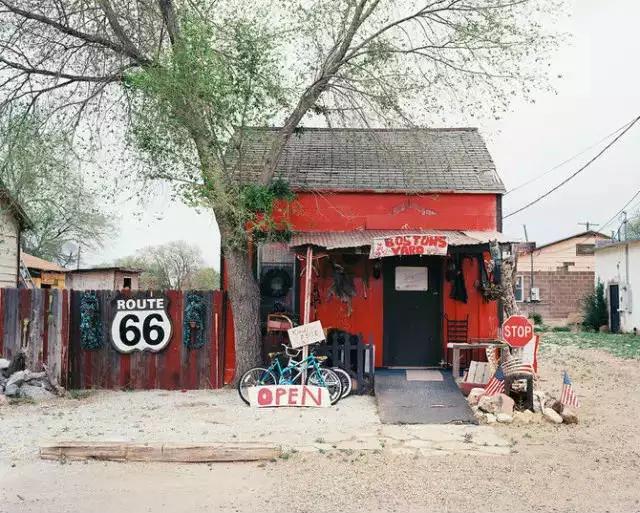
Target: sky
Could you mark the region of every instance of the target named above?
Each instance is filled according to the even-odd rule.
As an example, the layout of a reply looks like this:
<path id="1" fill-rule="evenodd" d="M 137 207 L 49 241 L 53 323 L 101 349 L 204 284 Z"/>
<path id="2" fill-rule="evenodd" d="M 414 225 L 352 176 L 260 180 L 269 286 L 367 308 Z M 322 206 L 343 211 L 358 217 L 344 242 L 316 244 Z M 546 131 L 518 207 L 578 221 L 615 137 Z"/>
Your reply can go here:
<path id="1" fill-rule="evenodd" d="M 637 58 L 640 53 L 640 40 L 637 36 L 637 21 L 640 17 L 640 3 L 636 0 L 575 0 L 571 17 L 562 29 L 572 37 L 554 56 L 552 68 L 561 70 L 563 78 L 555 83 L 556 93 L 539 93 L 534 104 L 521 102 L 512 104 L 510 111 L 499 120 L 474 120 L 485 138 L 497 168 L 508 190 L 542 174 L 569 158 L 592 146 L 640 114 L 640 71 Z M 633 128 L 601 158 L 565 186 L 527 210 L 505 219 L 504 232 L 515 239 L 524 239 L 523 224 L 527 226 L 529 239 L 541 244 L 585 230 L 581 222 L 605 224 L 640 188 L 640 123 Z M 145 213 L 138 215 L 141 207 L 125 202 L 119 205 L 120 221 L 118 236 L 102 249 L 86 256 L 83 265 L 103 263 L 130 254 L 143 247 L 181 239 L 201 247 L 206 262 L 217 268 L 219 263 L 219 233 L 210 213 L 201 213 L 170 199 L 169 194 L 161 191 L 147 204 Z M 505 215 L 534 199 L 567 177 L 592 157 L 611 139 L 607 140 L 539 180 L 504 197 L 503 208 Z M 617 218 L 603 230 L 608 233 L 620 225 Z M 640 210 L 640 197 L 631 207 L 629 216 Z"/>

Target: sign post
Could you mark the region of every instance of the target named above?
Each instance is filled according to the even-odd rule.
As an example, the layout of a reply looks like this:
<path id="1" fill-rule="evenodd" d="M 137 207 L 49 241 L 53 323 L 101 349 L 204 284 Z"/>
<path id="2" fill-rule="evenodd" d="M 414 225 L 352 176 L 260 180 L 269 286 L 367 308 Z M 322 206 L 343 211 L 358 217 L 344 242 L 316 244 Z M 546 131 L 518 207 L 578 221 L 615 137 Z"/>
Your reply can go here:
<path id="1" fill-rule="evenodd" d="M 512 315 L 504 321 L 502 328 L 502 337 L 509 346 L 513 348 L 523 348 L 531 341 L 534 335 L 534 328 L 529 319 L 521 315 Z"/>

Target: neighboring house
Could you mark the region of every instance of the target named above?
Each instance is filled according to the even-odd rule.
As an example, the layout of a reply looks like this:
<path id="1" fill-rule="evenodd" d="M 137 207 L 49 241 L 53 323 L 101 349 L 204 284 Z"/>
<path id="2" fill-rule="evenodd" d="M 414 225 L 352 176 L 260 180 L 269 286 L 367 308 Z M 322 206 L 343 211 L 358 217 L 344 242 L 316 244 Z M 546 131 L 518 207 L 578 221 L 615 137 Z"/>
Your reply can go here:
<path id="1" fill-rule="evenodd" d="M 115 266 L 99 267 L 71 270 L 67 271 L 67 288 L 79 290 L 103 290 L 101 289 L 114 290 L 129 289 L 136 290 L 140 288 L 140 275 L 143 270 L 131 268 Z"/>
<path id="2" fill-rule="evenodd" d="M 580 321 L 582 306 L 582 299 L 594 290 L 595 268 L 595 259 L 594 250 L 598 241 L 606 241 L 610 237 L 595 231 L 587 231 L 533 248 L 525 244 L 519 245 L 516 281 L 516 299 L 523 314 L 528 315 L 535 313 L 541 315 L 544 323 L 552 325 L 564 325 Z M 531 282 L 532 268 L 533 270 L 533 288 Z"/>
<path id="3" fill-rule="evenodd" d="M 640 327 L 640 269 L 640 240 L 630 240 L 626 241 L 612 241 L 600 244 L 596 247 L 595 256 L 596 278 L 604 284 L 609 316 L 609 327 L 611 332 L 636 332 Z"/>
<path id="4" fill-rule="evenodd" d="M 291 204 L 280 204 L 274 213 L 275 222 L 286 221 L 294 234 L 288 244 L 257 246 L 257 271 L 264 300 L 270 300 L 274 310 L 283 306 L 304 319 L 304 268 L 308 247 L 315 254 L 309 317 L 325 326 L 361 335 L 375 346 L 375 366 L 434 366 L 448 359 L 445 315 L 452 320 L 468 321 L 469 340 L 497 338 L 501 312 L 497 301 L 486 298 L 492 280 L 489 247 L 490 240 L 506 241 L 502 236 L 502 195 L 505 189 L 478 129 L 322 129 L 306 128 L 289 139 L 276 167 L 275 177 L 287 181 L 297 197 Z M 243 146 L 242 180 L 255 182 L 277 129 L 257 129 L 250 132 Z M 232 378 L 234 359 L 233 329 L 227 329 L 225 380 Z M 227 287 L 223 269 L 223 288 Z"/>
<path id="5" fill-rule="evenodd" d="M 65 285 L 67 269 L 57 264 L 23 252 L 23 263 L 28 270 L 35 288 L 65 288 Z"/>
<path id="6" fill-rule="evenodd" d="M 30 222 L 26 214 L 22 208 L 11 196 L 6 190 L 0 187 L 0 287 L 18 287 L 20 276 L 21 241 L 22 231 L 30 226 Z"/>

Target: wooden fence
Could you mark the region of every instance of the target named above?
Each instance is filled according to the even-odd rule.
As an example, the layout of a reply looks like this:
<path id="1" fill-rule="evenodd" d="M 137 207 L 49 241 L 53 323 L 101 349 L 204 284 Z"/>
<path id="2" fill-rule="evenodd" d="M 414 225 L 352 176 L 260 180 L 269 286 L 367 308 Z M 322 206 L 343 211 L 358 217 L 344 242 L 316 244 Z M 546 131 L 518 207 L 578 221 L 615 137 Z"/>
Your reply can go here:
<path id="1" fill-rule="evenodd" d="M 29 368 L 40 371 L 45 362 L 63 386 L 76 389 L 91 388 L 126 389 L 181 389 L 218 388 L 223 384 L 222 328 L 223 324 L 223 293 L 219 291 L 197 292 L 202 299 L 204 324 L 196 329 L 202 331 L 203 346 L 195 347 L 184 340 L 184 325 L 187 292 L 173 290 L 160 292 L 152 291 L 126 293 L 121 291 L 78 291 L 35 289 L 0 289 L 0 354 L 8 359 L 22 349 L 26 351 Z M 168 304 L 167 313 L 172 328 L 168 345 L 159 352 L 137 351 L 126 354 L 117 351 L 111 341 L 111 327 L 116 311 L 116 298 L 165 298 Z M 81 310 L 82 296 L 93 293 L 97 299 L 97 312 L 95 319 L 98 345 L 92 349 L 82 343 Z M 190 333 L 188 321 L 186 333 Z"/>
<path id="2" fill-rule="evenodd" d="M 27 289 L 6 288 L 0 290 L 0 356 L 9 359 L 22 350 L 25 354 L 28 368 L 35 371 L 42 371 L 42 363 L 46 364 L 54 376 L 63 386 L 67 386 L 68 368 L 69 312 L 69 292 L 65 290 Z"/>
<path id="3" fill-rule="evenodd" d="M 362 335 L 352 335 L 337 331 L 330 334 L 327 341 L 319 346 L 319 353 L 324 354 L 330 359 L 331 365 L 343 368 L 356 377 L 357 389 L 353 392 L 358 395 L 373 394 L 374 389 L 375 361 L 374 344 L 364 344 Z"/>

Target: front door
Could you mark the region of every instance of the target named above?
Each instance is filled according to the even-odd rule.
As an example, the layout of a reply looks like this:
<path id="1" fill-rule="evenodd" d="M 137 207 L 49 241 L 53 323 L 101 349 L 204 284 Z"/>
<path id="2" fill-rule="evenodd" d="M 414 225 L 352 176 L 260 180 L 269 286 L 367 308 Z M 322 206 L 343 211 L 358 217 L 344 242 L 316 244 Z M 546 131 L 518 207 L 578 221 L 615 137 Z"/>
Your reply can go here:
<path id="1" fill-rule="evenodd" d="M 620 330 L 620 323 L 619 300 L 619 285 L 615 284 L 610 285 L 609 291 L 610 313 L 610 331 L 613 333 L 618 333 Z"/>
<path id="2" fill-rule="evenodd" d="M 383 313 L 383 366 L 436 366 L 442 361 L 441 325 L 442 299 L 441 295 L 442 285 L 442 257 L 430 257 L 409 256 L 405 257 L 391 257 L 383 259 L 384 300 Z"/>

